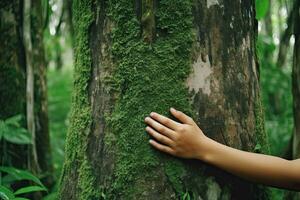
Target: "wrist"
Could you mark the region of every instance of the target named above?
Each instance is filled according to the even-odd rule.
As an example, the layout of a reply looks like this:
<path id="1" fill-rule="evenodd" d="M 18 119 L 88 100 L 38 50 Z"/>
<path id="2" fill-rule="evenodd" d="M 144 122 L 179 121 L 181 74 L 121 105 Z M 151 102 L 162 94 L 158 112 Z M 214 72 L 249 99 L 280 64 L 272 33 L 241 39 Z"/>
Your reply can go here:
<path id="1" fill-rule="evenodd" d="M 213 154 L 213 149 L 214 149 L 216 145 L 216 141 L 215 141 L 204 135 L 203 136 L 200 140 L 199 145 L 197 157 L 196 159 L 198 159 L 204 162 L 210 162 L 211 158 Z"/>

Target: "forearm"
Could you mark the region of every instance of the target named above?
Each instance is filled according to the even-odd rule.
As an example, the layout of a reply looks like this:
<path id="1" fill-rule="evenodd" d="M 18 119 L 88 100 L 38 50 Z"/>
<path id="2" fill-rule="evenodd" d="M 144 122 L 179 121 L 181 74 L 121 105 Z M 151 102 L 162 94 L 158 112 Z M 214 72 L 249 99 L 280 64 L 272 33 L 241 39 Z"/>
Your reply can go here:
<path id="1" fill-rule="evenodd" d="M 254 153 L 247 152 L 235 149 L 224 145 L 212 140 L 208 138 L 207 140 L 206 149 L 203 154 L 200 153 L 198 158 L 208 163 L 218 167 L 228 172 L 243 178 L 253 181 L 277 187 L 279 187 L 300 190 L 300 175 L 300 170 L 294 161 L 287 160 L 277 157 L 266 155 Z"/>
<path id="2" fill-rule="evenodd" d="M 253 181 L 277 187 L 299 190 L 300 192 L 300 159 L 291 161 L 272 156 L 254 153 L 250 153 L 232 148 L 219 143 L 207 137 L 192 119 L 183 113 L 172 108 L 170 111 L 181 123 L 172 120 L 166 117 L 153 112 L 150 114 L 151 118 L 146 116 L 145 121 L 148 125 L 145 130 L 154 138 L 150 140 L 150 144 L 159 150 L 172 155 L 184 158 L 197 158 L 231 173 L 237 176 Z"/>

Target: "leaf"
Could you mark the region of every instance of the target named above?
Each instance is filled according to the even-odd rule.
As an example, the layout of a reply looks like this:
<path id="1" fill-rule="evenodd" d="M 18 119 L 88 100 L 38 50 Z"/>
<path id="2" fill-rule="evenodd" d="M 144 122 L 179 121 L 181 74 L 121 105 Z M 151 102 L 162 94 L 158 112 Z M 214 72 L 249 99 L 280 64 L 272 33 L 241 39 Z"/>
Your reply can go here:
<path id="1" fill-rule="evenodd" d="M 14 198 L 15 197 L 12 191 L 8 188 L 0 185 L 0 198 L 4 200 L 10 200 Z"/>
<path id="2" fill-rule="evenodd" d="M 262 147 L 259 143 L 257 144 L 256 145 L 254 149 L 254 151 L 259 151 Z"/>
<path id="3" fill-rule="evenodd" d="M 263 19 L 265 16 L 269 8 L 269 0 L 256 0 L 255 4 L 256 6 L 256 19 L 259 20 Z"/>
<path id="4" fill-rule="evenodd" d="M 3 135 L 3 137 L 5 140 L 15 144 L 31 144 L 32 142 L 31 137 L 29 133 L 26 129 L 22 128 L 9 127 L 8 131 Z"/>
<path id="5" fill-rule="evenodd" d="M 27 193 L 29 193 L 39 191 L 47 191 L 46 188 L 38 186 L 26 186 L 28 187 L 24 187 L 19 189 L 15 192 L 13 193 L 16 195 Z"/>
<path id="6" fill-rule="evenodd" d="M 9 174 L 1 178 L 1 181 L 2 185 L 9 185 L 16 181 L 17 179 L 11 175 Z"/>
<path id="7" fill-rule="evenodd" d="M 21 127 L 20 122 L 22 118 L 22 116 L 20 115 L 16 115 L 14 116 L 9 118 L 4 121 L 0 121 L 0 139 L 4 138 L 7 141 L 16 144 L 31 144 L 32 142 L 30 133 L 25 129 L 26 128 Z"/>
<path id="8" fill-rule="evenodd" d="M 3 135 L 4 135 L 7 130 L 7 127 L 4 121 L 2 120 L 0 120 L 0 140 L 1 140 Z"/>
<path id="9" fill-rule="evenodd" d="M 16 115 L 6 119 L 5 122 L 5 124 L 14 126 L 19 127 L 20 127 L 20 122 L 22 118 L 22 115 L 18 114 L 20 115 Z"/>
<path id="10" fill-rule="evenodd" d="M 29 172 L 25 171 L 26 170 L 21 170 L 11 167 L 6 167 L 0 166 L 0 171 L 4 172 L 11 175 L 17 180 L 30 180 L 39 185 L 45 188 L 45 187 L 38 178 Z"/>
<path id="11" fill-rule="evenodd" d="M 55 193 L 51 193 L 44 197 L 43 200 L 57 200 L 57 193 L 53 192 Z M 102 199 L 105 200 L 105 198 Z"/>
<path id="12" fill-rule="evenodd" d="M 17 197 L 12 200 L 29 200 L 31 199 L 21 197 Z"/>

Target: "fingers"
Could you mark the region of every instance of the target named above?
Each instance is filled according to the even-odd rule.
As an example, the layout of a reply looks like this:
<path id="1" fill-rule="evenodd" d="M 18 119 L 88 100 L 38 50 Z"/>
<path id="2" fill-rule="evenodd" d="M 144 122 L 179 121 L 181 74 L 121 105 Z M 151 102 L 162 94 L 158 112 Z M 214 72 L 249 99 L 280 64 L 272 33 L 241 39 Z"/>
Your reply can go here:
<path id="1" fill-rule="evenodd" d="M 172 139 L 174 138 L 174 134 L 176 133 L 172 130 L 164 126 L 153 119 L 149 117 L 147 117 L 146 116 L 145 121 L 148 125 L 152 127 L 157 131 L 162 134 L 163 134 L 168 137 Z"/>
<path id="2" fill-rule="evenodd" d="M 150 115 L 151 117 L 160 123 L 171 129 L 175 130 L 178 126 L 179 125 L 181 125 L 177 122 L 175 122 L 175 121 L 164 116 L 154 112 L 151 112 Z"/>
<path id="3" fill-rule="evenodd" d="M 187 115 L 180 111 L 178 111 L 173 108 L 170 109 L 170 110 L 173 116 L 175 117 L 183 123 L 186 124 L 190 124 L 191 126 L 194 122 L 191 117 L 187 116 Z"/>
<path id="4" fill-rule="evenodd" d="M 163 135 L 159 133 L 150 127 L 148 126 L 147 125 L 146 130 L 154 139 L 155 139 L 161 143 L 169 146 L 172 146 L 173 142 L 173 141 L 164 135 Z"/>
<path id="5" fill-rule="evenodd" d="M 170 147 L 160 144 L 157 142 L 153 140 L 150 140 L 149 142 L 152 146 L 161 151 L 169 154 L 174 155 L 175 152 Z"/>

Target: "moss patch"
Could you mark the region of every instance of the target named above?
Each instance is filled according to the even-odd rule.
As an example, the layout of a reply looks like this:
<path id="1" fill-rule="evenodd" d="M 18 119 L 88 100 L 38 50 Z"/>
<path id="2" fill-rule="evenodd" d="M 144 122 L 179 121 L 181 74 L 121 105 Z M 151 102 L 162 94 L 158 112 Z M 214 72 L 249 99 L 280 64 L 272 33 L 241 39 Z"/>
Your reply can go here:
<path id="1" fill-rule="evenodd" d="M 259 95 L 255 103 L 254 113 L 255 111 L 255 127 L 256 145 L 254 151 L 268 154 L 270 151 L 269 143 L 268 142 L 268 138 L 265 129 L 265 121 L 264 117 L 263 106 L 261 100 Z"/>
<path id="2" fill-rule="evenodd" d="M 183 84 L 190 71 L 191 57 L 191 47 L 193 43 L 191 1 L 178 1 L 164 0 L 160 1 L 155 12 L 156 36 L 155 40 L 150 44 L 145 42 L 142 37 L 142 31 L 134 9 L 133 1 L 121 0 L 111 0 L 109 3 L 109 14 L 114 24 L 111 37 L 112 39 L 112 46 L 111 51 L 116 68 L 114 72 L 113 80 L 117 86 L 118 96 L 115 108 L 111 116 L 105 118 L 116 137 L 116 142 L 117 146 L 112 146 L 116 151 L 117 157 L 113 190 L 115 196 L 119 195 L 125 198 L 137 194 L 129 194 L 128 191 L 135 191 L 130 189 L 137 178 L 142 178 L 147 174 L 155 174 L 155 170 L 161 168 L 161 165 L 165 166 L 167 175 L 175 190 L 183 190 L 180 182 L 180 178 L 184 172 L 184 168 L 179 162 L 172 159 L 166 159 L 159 153 L 151 148 L 147 141 L 150 137 L 146 134 L 144 119 L 152 110 L 165 115 L 170 116 L 168 110 L 172 106 L 189 114 L 192 113 L 188 98 L 188 92 Z M 147 186 L 140 185 L 142 188 Z"/>
<path id="3" fill-rule="evenodd" d="M 88 93 L 88 87 L 91 76 L 91 54 L 89 44 L 89 28 L 94 19 L 92 8 L 92 0 L 76 0 L 73 2 L 74 22 L 74 29 L 76 30 L 75 39 L 75 62 L 74 83 L 74 87 L 72 101 L 70 121 L 70 128 L 69 128 L 66 140 L 66 150 L 65 157 L 66 157 L 63 169 L 62 178 L 67 180 L 76 181 L 72 184 L 77 184 L 78 191 L 77 191 L 79 199 L 91 199 L 95 198 L 95 194 L 99 193 L 95 188 L 93 176 L 91 172 L 91 167 L 86 155 L 85 156 L 88 135 L 90 131 L 91 119 L 91 111 Z M 79 170 L 79 176 L 71 180 L 72 177 L 64 177 L 64 172 L 68 172 L 70 175 L 70 171 L 76 171 L 72 173 L 77 173 Z"/>

